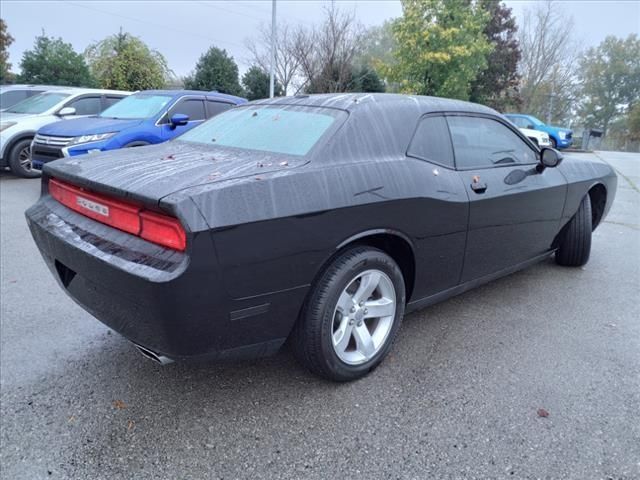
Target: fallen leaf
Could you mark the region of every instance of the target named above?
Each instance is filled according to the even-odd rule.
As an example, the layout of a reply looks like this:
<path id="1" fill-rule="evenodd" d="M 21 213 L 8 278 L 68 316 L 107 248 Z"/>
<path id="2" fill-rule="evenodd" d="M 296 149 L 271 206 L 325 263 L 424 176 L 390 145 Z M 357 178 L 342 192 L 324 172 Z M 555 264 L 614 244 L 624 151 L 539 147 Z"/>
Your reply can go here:
<path id="1" fill-rule="evenodd" d="M 545 418 L 549 416 L 549 412 L 543 408 L 539 408 L 537 411 L 537 415 L 540 417 Z"/>
<path id="2" fill-rule="evenodd" d="M 113 406 L 117 409 L 121 410 L 126 408 L 127 407 L 125 403 L 121 400 L 116 400 L 113 402 Z"/>
<path id="3" fill-rule="evenodd" d="M 75 416 L 71 415 L 73 416 L 71 416 L 68 418 L 68 422 L 72 422 L 75 421 Z"/>
<path id="4" fill-rule="evenodd" d="M 134 427 L 135 423 L 133 420 L 128 420 L 128 423 L 127 430 L 130 430 Z"/>

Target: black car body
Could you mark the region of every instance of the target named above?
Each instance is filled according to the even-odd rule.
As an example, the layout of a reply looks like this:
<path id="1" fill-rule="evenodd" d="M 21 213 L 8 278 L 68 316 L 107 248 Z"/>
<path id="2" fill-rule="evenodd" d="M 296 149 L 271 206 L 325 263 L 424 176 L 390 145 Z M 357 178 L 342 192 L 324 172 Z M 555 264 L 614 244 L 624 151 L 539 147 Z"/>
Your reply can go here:
<path id="1" fill-rule="evenodd" d="M 380 94 L 348 94 L 289 97 L 253 102 L 218 116 L 244 115 L 242 122 L 263 121 L 251 131 L 266 129 L 271 137 L 246 140 L 248 146 L 223 146 L 214 138 L 206 138 L 206 124 L 166 144 L 56 161 L 44 167 L 41 199 L 25 213 L 31 230 L 44 259 L 67 293 L 91 314 L 158 358 L 183 359 L 196 357 L 219 358 L 262 355 L 276 351 L 288 337 L 320 273 L 340 251 L 352 245 L 370 245 L 387 253 L 400 266 L 406 289 L 407 312 L 444 299 L 548 257 L 558 248 L 559 238 L 585 198 L 591 203 L 592 229 L 605 217 L 614 199 L 617 181 L 610 165 L 589 159 L 568 157 L 556 168 L 543 168 L 540 163 L 540 151 L 509 122 L 490 108 L 465 102 L 427 97 Z M 185 229 L 184 251 L 159 245 L 88 217 L 84 210 L 96 208 L 92 203 L 68 208 L 50 195 L 51 179 L 101 199 L 123 201 L 138 208 L 175 217 Z M 288 122 L 275 149 L 272 129 L 279 121 Z M 321 134 L 306 134 L 319 124 L 325 122 Z M 307 113 L 322 115 L 305 125 Z"/>

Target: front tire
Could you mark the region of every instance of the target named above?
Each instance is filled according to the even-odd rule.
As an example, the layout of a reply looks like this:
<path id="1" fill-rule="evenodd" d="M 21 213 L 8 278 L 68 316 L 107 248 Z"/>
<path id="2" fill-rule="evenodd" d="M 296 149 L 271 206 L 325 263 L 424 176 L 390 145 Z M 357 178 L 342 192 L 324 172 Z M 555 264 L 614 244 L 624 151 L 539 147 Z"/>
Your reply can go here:
<path id="1" fill-rule="evenodd" d="M 587 194 L 581 202 L 577 212 L 565 227 L 561 237 L 560 243 L 555 255 L 556 262 L 560 265 L 567 266 L 583 266 L 588 262 L 591 248 L 592 232 L 592 214 L 590 198 Z"/>
<path id="2" fill-rule="evenodd" d="M 557 144 L 556 140 L 552 137 L 550 135 L 550 140 L 551 146 L 552 148 L 557 149 Z"/>
<path id="3" fill-rule="evenodd" d="M 40 172 L 34 169 L 33 169 L 31 161 L 31 143 L 32 139 L 29 138 L 18 141 L 11 149 L 8 156 L 8 161 L 11 171 L 16 175 L 25 178 L 36 178 L 40 176 Z"/>
<path id="4" fill-rule="evenodd" d="M 405 286 L 401 270 L 392 258 L 380 250 L 363 246 L 347 250 L 336 257 L 315 283 L 291 336 L 293 351 L 299 361 L 314 373 L 333 381 L 349 381 L 363 377 L 376 368 L 388 353 L 402 321 L 405 305 Z"/>

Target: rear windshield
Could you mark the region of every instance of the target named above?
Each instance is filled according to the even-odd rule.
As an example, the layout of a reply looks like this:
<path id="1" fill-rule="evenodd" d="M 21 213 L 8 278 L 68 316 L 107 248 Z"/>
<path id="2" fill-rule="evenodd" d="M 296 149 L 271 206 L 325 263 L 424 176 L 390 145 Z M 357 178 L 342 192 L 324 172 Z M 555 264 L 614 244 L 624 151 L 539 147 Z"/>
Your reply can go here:
<path id="1" fill-rule="evenodd" d="M 43 93 L 38 95 L 28 98 L 14 105 L 6 111 L 12 113 L 35 114 L 43 113 L 55 106 L 68 96 L 70 94 L 60 93 Z"/>
<path id="2" fill-rule="evenodd" d="M 305 156 L 336 121 L 346 117 L 347 113 L 337 110 L 310 107 L 254 105 L 252 106 L 235 108 L 216 116 L 208 121 L 180 136 L 180 140 L 205 144 L 300 156 Z"/>
<path id="3" fill-rule="evenodd" d="M 132 95 L 125 98 L 106 109 L 98 116 L 103 117 L 121 119 L 144 119 L 152 117 L 161 111 L 170 101 L 173 97 L 165 95 L 146 94 L 142 93 Z"/>

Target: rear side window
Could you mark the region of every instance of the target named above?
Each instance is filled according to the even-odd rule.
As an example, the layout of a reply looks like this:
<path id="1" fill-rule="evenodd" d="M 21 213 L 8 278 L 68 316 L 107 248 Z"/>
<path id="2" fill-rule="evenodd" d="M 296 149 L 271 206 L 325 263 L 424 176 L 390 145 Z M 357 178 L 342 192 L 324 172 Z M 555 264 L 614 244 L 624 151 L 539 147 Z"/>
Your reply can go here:
<path id="1" fill-rule="evenodd" d="M 524 164 L 537 163 L 537 154 L 529 145 L 509 128 L 496 120 L 481 117 L 449 116 L 447 119 L 454 147 L 456 167 L 460 169 L 495 167 L 512 164 Z"/>
<path id="2" fill-rule="evenodd" d="M 105 96 L 104 99 L 105 104 L 105 108 L 106 108 L 110 107 L 124 98 L 125 97 Z"/>
<path id="3" fill-rule="evenodd" d="M 410 156 L 442 165 L 447 167 L 454 168 L 454 163 L 453 150 L 446 120 L 443 116 L 430 116 L 420 120 L 418 127 L 412 140 L 407 153 Z"/>
<path id="4" fill-rule="evenodd" d="M 200 99 L 185 99 L 178 102 L 175 106 L 170 109 L 168 117 L 170 118 L 176 114 L 183 114 L 189 116 L 189 121 L 197 121 L 206 119 L 204 107 L 204 102 Z"/>
<path id="5" fill-rule="evenodd" d="M 232 104 L 211 100 L 207 100 L 207 105 L 208 117 L 212 117 L 229 109 L 233 106 Z"/>
<path id="6" fill-rule="evenodd" d="M 65 106 L 76 108 L 76 115 L 96 115 L 102 111 L 102 106 L 101 99 L 99 96 L 86 97 L 73 101 Z"/>
<path id="7" fill-rule="evenodd" d="M 337 120 L 346 118 L 346 113 L 341 111 L 314 107 L 282 106 L 255 106 L 234 108 L 218 115 L 180 136 L 180 140 L 212 145 L 216 145 L 247 150 L 254 150 L 300 156 L 305 156 Z"/>

